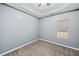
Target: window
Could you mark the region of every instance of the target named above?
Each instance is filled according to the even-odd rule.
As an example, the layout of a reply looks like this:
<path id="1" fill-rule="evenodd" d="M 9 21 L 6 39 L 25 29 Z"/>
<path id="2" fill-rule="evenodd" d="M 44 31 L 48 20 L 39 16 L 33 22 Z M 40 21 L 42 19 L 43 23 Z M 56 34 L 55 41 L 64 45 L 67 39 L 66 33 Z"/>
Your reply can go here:
<path id="1" fill-rule="evenodd" d="M 69 36 L 70 32 L 70 21 L 68 20 L 58 20 L 57 23 L 57 37 L 60 38 L 65 39 L 69 39 L 69 38 L 70 34 Z"/>

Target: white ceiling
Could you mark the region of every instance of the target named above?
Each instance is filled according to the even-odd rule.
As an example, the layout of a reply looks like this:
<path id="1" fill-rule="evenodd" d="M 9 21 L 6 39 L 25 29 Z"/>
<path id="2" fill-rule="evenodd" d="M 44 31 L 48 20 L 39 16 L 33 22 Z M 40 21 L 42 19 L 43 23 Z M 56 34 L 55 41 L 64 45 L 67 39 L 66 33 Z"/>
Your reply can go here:
<path id="1" fill-rule="evenodd" d="M 45 6 L 47 5 L 40 7 L 38 7 L 38 4 L 40 3 L 8 3 L 8 5 L 9 5 L 16 8 L 21 10 L 25 12 L 35 16 L 39 18 L 42 18 L 50 15 L 54 15 L 55 14 L 64 12 L 72 10 L 77 9 L 79 8 L 79 3 L 50 3 L 50 6 Z"/>

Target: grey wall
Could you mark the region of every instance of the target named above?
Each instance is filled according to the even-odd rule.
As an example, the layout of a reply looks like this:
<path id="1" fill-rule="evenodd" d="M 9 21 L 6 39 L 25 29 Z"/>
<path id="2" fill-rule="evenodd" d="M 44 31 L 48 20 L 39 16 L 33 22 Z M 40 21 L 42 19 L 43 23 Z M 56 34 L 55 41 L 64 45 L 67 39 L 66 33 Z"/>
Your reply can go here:
<path id="1" fill-rule="evenodd" d="M 50 41 L 55 42 L 66 45 L 77 48 L 79 48 L 79 36 L 78 38 L 79 34 L 78 32 L 79 28 L 78 24 L 79 22 L 79 11 L 76 11 L 62 14 L 46 18 L 39 20 L 29 15 L 22 13 L 19 11 L 15 10 L 11 8 L 0 4 L 0 54 L 10 50 L 11 49 L 15 48 L 21 45 L 23 45 L 23 44 L 33 40 L 37 38 L 42 38 Z M 60 20 L 58 19 L 67 19 L 71 20 L 71 24 L 70 31 L 71 29 L 71 34 L 69 39 L 63 39 L 57 38 L 56 29 L 57 31 L 56 25 L 57 25 L 56 21 Z"/>
<path id="2" fill-rule="evenodd" d="M 24 44 L 25 43 L 33 40 L 39 37 L 39 29 L 38 31 L 39 27 L 38 29 L 39 25 L 39 20 L 29 15 L 22 13 L 21 12 L 6 6 L 0 4 L 0 53 L 3 53 L 9 50 L 17 47 Z"/>
<path id="3" fill-rule="evenodd" d="M 66 45 L 77 48 L 79 48 L 79 11 L 73 11 L 75 12 L 71 12 L 58 15 L 54 16 L 53 16 L 46 18 L 40 20 L 40 30 L 41 34 L 40 32 L 40 37 L 46 40 L 47 40 L 58 43 Z M 57 38 L 57 33 L 56 35 L 57 31 L 57 26 L 56 28 L 57 22 L 56 21 L 60 19 L 67 19 L 71 20 L 71 24 L 70 29 L 71 33 L 70 34 L 70 38 L 68 39 L 63 39 Z"/>

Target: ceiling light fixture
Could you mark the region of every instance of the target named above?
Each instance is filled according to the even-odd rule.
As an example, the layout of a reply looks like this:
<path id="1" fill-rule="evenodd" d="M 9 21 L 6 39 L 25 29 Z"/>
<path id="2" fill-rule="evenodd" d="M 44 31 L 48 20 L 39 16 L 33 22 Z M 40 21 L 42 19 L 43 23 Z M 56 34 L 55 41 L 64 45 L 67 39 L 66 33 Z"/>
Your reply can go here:
<path id="1" fill-rule="evenodd" d="M 39 7 L 46 6 L 50 6 L 50 3 L 39 3 L 38 5 Z"/>

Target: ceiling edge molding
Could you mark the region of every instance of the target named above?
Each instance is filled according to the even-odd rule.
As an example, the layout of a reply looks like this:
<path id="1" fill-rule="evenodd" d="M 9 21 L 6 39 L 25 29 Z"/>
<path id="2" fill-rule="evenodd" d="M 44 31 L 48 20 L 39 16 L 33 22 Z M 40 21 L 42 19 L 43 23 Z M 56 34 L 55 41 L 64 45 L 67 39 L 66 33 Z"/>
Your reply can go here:
<path id="1" fill-rule="evenodd" d="M 39 19 L 39 17 L 35 16 L 37 14 L 33 15 L 35 13 L 31 14 L 33 12 L 27 11 L 31 13 L 28 13 L 24 11 L 14 7 L 9 5 L 5 3 L 1 3 L 1 4 L 14 9 L 23 13 L 27 14 L 36 18 Z"/>
<path id="2" fill-rule="evenodd" d="M 39 16 L 41 15 L 37 15 L 30 11 L 26 12 L 22 10 L 15 7 L 9 5 L 5 3 L 1 3 L 2 5 L 6 5 L 4 6 L 10 7 L 23 13 L 27 14 L 36 18 L 40 20 L 41 19 L 46 18 L 57 15 L 66 13 L 70 12 L 77 11 L 79 10 L 79 8 L 72 10 L 66 11 L 59 13 L 55 14 L 51 13 L 52 14 L 42 17 Z M 28 12 L 29 12 L 29 13 L 28 14 Z"/>
<path id="3" fill-rule="evenodd" d="M 53 14 L 40 18 L 38 19 L 42 19 L 47 18 L 53 16 L 62 14 L 70 12 L 79 11 L 79 8 L 77 9 L 72 10 L 59 13 L 55 14 Z"/>

